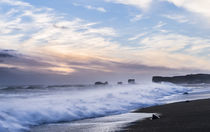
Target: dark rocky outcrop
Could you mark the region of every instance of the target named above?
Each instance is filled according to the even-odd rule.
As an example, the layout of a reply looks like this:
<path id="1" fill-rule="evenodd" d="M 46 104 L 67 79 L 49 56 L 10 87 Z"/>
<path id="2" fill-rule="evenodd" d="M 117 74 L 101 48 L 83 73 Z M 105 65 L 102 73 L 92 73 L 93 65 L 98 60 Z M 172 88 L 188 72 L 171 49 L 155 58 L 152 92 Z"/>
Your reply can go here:
<path id="1" fill-rule="evenodd" d="M 122 82 L 117 82 L 118 85 L 122 85 L 124 83 Z"/>
<path id="2" fill-rule="evenodd" d="M 153 76 L 152 81 L 155 82 L 168 82 L 178 84 L 193 84 L 206 83 L 210 83 L 210 74 L 189 74 L 191 75 L 179 76 L 167 77 L 157 76 Z"/>
<path id="3" fill-rule="evenodd" d="M 160 118 L 157 114 L 153 114 L 151 119 L 153 120 L 157 119 L 161 119 Z"/>
<path id="4" fill-rule="evenodd" d="M 135 84 L 135 79 L 128 79 L 128 83 L 131 84 Z"/>
<path id="5" fill-rule="evenodd" d="M 188 95 L 189 93 L 188 92 L 184 92 L 183 95 Z"/>
<path id="6" fill-rule="evenodd" d="M 108 82 L 107 81 L 103 83 L 104 82 L 97 81 L 99 82 L 95 82 L 95 85 L 108 85 Z"/>

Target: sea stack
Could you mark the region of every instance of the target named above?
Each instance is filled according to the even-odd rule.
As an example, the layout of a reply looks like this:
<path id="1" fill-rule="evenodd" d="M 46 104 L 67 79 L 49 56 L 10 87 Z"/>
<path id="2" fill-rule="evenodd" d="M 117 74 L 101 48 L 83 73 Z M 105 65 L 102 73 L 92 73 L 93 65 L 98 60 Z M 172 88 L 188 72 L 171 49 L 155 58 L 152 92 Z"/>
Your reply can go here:
<path id="1" fill-rule="evenodd" d="M 103 83 L 104 82 L 97 81 L 99 82 L 95 82 L 95 85 L 108 85 L 108 82 L 107 81 Z"/>
<path id="2" fill-rule="evenodd" d="M 128 84 L 135 84 L 135 79 L 128 79 Z"/>

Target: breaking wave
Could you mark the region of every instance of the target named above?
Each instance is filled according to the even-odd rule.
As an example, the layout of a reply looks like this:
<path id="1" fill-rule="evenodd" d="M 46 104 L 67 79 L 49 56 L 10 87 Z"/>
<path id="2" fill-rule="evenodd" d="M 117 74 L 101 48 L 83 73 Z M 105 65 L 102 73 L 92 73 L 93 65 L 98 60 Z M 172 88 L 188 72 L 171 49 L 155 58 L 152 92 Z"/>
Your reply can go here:
<path id="1" fill-rule="evenodd" d="M 0 132 L 11 132 L 28 131 L 31 126 L 44 124 L 48 123 L 65 122 L 87 118 L 97 117 L 116 114 L 125 113 L 135 109 L 143 107 L 150 106 L 163 103 L 164 98 L 177 94 L 182 93 L 189 90 L 189 88 L 184 87 L 171 84 L 160 84 L 151 83 L 147 84 L 125 85 L 114 85 L 95 87 L 97 86 L 64 86 L 42 87 L 38 86 L 30 87 L 8 88 L 4 88 L 0 90 Z"/>

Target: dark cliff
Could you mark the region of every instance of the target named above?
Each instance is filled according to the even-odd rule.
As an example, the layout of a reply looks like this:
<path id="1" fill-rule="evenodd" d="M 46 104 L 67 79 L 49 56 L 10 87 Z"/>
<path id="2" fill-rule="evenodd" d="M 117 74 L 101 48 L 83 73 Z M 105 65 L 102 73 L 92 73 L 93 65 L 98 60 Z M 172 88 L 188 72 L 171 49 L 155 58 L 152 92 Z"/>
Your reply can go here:
<path id="1" fill-rule="evenodd" d="M 189 74 L 191 75 L 179 76 L 167 77 L 157 76 L 153 76 L 152 81 L 155 82 L 167 82 L 179 84 L 185 84 L 183 83 L 191 84 L 206 83 L 210 83 L 210 74 Z"/>

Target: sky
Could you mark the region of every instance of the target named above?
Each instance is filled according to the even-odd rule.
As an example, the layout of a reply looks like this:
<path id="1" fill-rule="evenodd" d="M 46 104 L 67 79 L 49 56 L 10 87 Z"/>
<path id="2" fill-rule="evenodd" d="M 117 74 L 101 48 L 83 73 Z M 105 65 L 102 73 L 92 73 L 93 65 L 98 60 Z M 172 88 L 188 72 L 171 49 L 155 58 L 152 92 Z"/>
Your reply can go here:
<path id="1" fill-rule="evenodd" d="M 135 78 L 139 80 L 151 79 L 152 75 L 179 75 L 193 73 L 210 73 L 210 0 L 58 0 L 0 0 L 0 84 L 59 84 L 92 83 L 95 81 L 125 81 L 129 78 Z"/>

